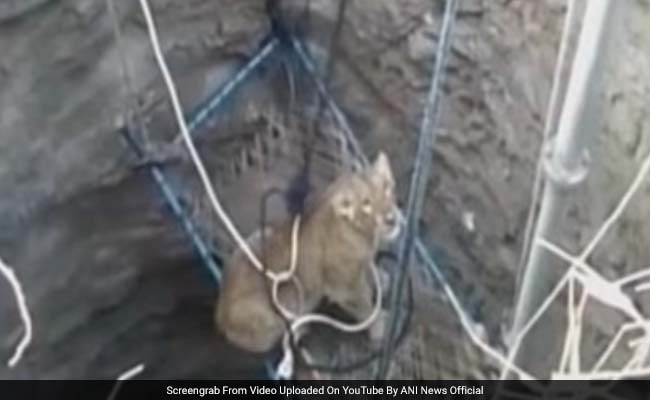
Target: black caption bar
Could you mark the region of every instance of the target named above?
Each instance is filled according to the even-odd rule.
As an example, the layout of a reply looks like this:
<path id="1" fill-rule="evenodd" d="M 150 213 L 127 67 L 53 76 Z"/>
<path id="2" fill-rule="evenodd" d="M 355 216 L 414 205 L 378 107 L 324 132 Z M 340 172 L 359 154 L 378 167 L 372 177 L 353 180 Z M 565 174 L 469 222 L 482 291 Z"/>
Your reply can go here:
<path id="1" fill-rule="evenodd" d="M 573 399 L 590 400 L 650 400 L 650 381 L 642 380 L 612 382 L 602 381 L 535 381 L 531 382 L 511 381 L 309 381 L 284 382 L 262 381 L 155 381 L 133 380 L 120 382 L 108 381 L 0 381 L 0 398 L 4 400 L 32 399 L 37 400 L 79 399 L 88 400 L 172 399 L 263 398 L 297 399 L 324 398 L 370 398 L 391 399 L 414 398 L 495 400 Z"/>

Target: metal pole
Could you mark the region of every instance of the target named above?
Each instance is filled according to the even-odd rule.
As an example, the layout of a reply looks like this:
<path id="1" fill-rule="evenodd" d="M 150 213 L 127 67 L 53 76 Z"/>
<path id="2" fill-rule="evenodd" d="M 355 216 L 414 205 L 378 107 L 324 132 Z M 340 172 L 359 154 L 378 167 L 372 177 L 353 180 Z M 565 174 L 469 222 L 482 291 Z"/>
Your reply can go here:
<path id="1" fill-rule="evenodd" d="M 557 135 L 549 144 L 549 149 L 544 156 L 546 183 L 537 227 L 534 238 L 542 237 L 555 242 L 562 236 L 562 225 L 560 221 L 564 218 L 571 191 L 586 178 L 588 170 L 587 145 L 593 130 L 598 129 L 599 112 L 597 103 L 602 85 L 602 71 L 607 58 L 603 56 L 606 35 L 611 27 L 611 17 L 618 0 L 588 0 L 587 7 L 569 82 L 565 101 L 558 127 Z M 536 245 L 533 239 L 528 265 L 525 271 L 519 298 L 516 306 L 512 332 L 515 338 L 551 291 L 556 282 L 551 266 L 555 260 L 548 252 Z M 525 369 L 534 367 L 533 360 L 539 360 L 540 354 L 536 354 L 533 348 L 526 348 L 526 351 L 517 352 L 516 357 L 517 365 Z M 555 332 L 538 338 L 551 343 L 542 343 L 535 340 L 535 347 L 547 354 L 551 353 Z"/>

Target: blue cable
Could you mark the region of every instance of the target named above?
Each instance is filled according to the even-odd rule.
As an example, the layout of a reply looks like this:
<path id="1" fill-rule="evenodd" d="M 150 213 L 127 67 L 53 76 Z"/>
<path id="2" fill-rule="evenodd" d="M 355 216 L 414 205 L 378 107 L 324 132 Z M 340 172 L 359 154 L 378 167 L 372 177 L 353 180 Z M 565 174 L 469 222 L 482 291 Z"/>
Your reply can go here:
<path id="1" fill-rule="evenodd" d="M 418 234 L 418 227 L 431 168 L 432 149 L 437 133 L 440 104 L 440 87 L 445 76 L 446 60 L 451 48 L 451 37 L 459 3 L 455 0 L 447 0 L 445 12 L 430 87 L 425 106 L 418 139 L 418 145 L 410 185 L 407 208 L 405 217 L 406 221 L 405 233 L 399 244 L 399 256 L 397 270 L 397 279 L 393 280 L 391 291 L 390 306 L 391 310 L 388 330 L 384 336 L 383 340 L 385 351 L 383 357 L 379 360 L 376 379 L 385 379 L 387 375 L 394 344 L 393 338 L 396 334 L 397 327 L 399 304 L 403 296 L 406 275 L 413 256 Z"/>
<path id="2" fill-rule="evenodd" d="M 172 188 L 168 180 L 161 167 L 155 164 L 149 166 L 149 171 L 161 191 L 166 202 L 174 214 L 179 220 L 190 237 L 193 244 L 207 268 L 218 283 L 221 281 L 221 271 L 217 266 L 212 256 L 209 248 L 200 236 L 195 226 L 181 204 L 179 197 Z M 144 159 L 144 152 L 134 137 L 132 132 L 127 129 L 121 131 L 129 146 L 140 159 Z"/>
<path id="3" fill-rule="evenodd" d="M 212 256 L 212 250 L 201 237 L 197 228 L 182 206 L 178 196 L 172 188 L 161 167 L 153 164 L 150 168 L 150 173 L 160 189 L 166 201 L 189 236 L 200 257 L 218 284 L 220 283 L 222 275 Z M 193 114 L 188 125 L 188 129 L 191 134 L 200 129 L 210 117 L 221 105 L 252 73 L 275 49 L 280 41 L 273 37 L 262 49 L 223 86 L 219 89 L 202 105 Z M 130 132 L 125 132 L 126 140 L 140 159 L 146 155 Z"/>
<path id="4" fill-rule="evenodd" d="M 207 102 L 197 108 L 198 109 L 189 120 L 188 129 L 191 134 L 202 126 L 207 120 L 233 92 L 242 83 L 250 76 L 252 72 L 268 58 L 278 46 L 279 42 L 278 38 L 272 37 L 265 46 L 261 48 L 259 52 L 226 83 L 223 87 L 219 88 L 214 95 L 209 97 Z"/>
<path id="5" fill-rule="evenodd" d="M 273 52 L 278 46 L 279 40 L 273 36 L 262 49 L 223 86 L 219 89 L 202 105 L 193 114 L 188 125 L 188 129 L 191 135 L 200 129 L 210 117 L 222 104 Z M 211 250 L 201 236 L 195 225 L 180 202 L 179 197 L 172 188 L 162 168 L 157 165 L 151 165 L 149 170 L 154 180 L 159 187 L 167 203 L 187 233 L 205 265 L 219 286 L 222 274 L 213 257 Z M 141 146 L 137 142 L 130 131 L 123 131 L 125 139 L 136 155 L 141 159 L 145 156 Z M 272 363 L 267 360 L 264 364 L 271 380 L 277 380 Z"/>

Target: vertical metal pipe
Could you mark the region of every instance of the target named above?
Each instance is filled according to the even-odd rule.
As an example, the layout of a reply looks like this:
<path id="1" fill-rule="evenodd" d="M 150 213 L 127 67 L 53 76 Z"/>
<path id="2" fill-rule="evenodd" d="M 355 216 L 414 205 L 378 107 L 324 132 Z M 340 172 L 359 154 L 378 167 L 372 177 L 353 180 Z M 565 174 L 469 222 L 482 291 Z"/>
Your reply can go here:
<path id="1" fill-rule="evenodd" d="M 586 162 L 586 146 L 594 129 L 598 128 L 599 111 L 597 105 L 602 84 L 602 73 L 607 59 L 604 55 L 605 39 L 612 25 L 611 17 L 619 0 L 588 0 L 586 11 L 564 105 L 558 126 L 558 131 L 545 156 L 546 183 L 537 227 L 533 237 L 556 241 L 562 237 L 562 219 L 565 215 L 570 193 L 585 178 L 588 166 Z M 551 291 L 556 282 L 551 270 L 553 256 L 535 244 L 533 239 L 528 265 L 524 273 L 519 299 L 516 306 L 512 333 L 516 336 L 528 322 L 531 317 Z M 525 369 L 534 367 L 533 363 L 536 357 L 531 349 L 517 352 L 516 360 L 518 365 Z M 551 343 L 542 343 L 536 342 L 536 346 L 548 353 L 552 350 Z M 553 341 L 552 335 L 545 335 L 545 340 Z"/>

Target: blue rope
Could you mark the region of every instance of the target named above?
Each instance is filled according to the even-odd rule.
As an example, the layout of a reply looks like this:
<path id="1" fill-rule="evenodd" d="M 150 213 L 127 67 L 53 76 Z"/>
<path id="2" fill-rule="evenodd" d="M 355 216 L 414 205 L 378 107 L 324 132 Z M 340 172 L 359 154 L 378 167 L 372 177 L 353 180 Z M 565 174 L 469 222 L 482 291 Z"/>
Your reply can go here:
<path id="1" fill-rule="evenodd" d="M 279 41 L 276 37 L 272 37 L 262 49 L 224 85 L 215 92 L 203 105 L 199 106 L 197 111 L 193 113 L 188 125 L 188 129 L 191 135 L 199 130 L 221 105 L 273 52 L 278 47 Z M 149 170 L 154 180 L 159 187 L 167 203 L 187 233 L 205 265 L 219 286 L 222 276 L 221 270 L 217 266 L 212 255 L 212 251 L 203 239 L 192 220 L 180 202 L 179 197 L 172 188 L 163 170 L 157 165 L 151 165 Z M 144 152 L 133 136 L 131 131 L 126 130 L 124 135 L 128 144 L 141 160 L 145 157 Z M 272 363 L 267 360 L 264 364 L 271 380 L 277 380 Z"/>
<path id="2" fill-rule="evenodd" d="M 216 281 L 220 283 L 221 277 L 221 271 L 217 266 L 213 258 L 210 250 L 181 204 L 179 197 L 172 188 L 166 176 L 161 168 L 157 165 L 151 165 L 148 170 L 161 191 L 166 202 L 185 230 L 190 237 L 193 244 L 200 256 L 202 260 Z M 129 146 L 140 159 L 144 159 L 144 151 L 133 136 L 133 132 L 127 129 L 121 131 Z"/>
<path id="3" fill-rule="evenodd" d="M 418 234 L 418 226 L 422 210 L 431 168 L 432 148 L 438 132 L 437 127 L 440 105 L 440 87 L 445 75 L 446 60 L 451 46 L 450 38 L 455 20 L 458 3 L 456 0 L 447 0 L 432 80 L 424 111 L 419 134 L 417 153 L 411 179 L 406 215 L 406 231 L 399 245 L 399 255 L 397 271 L 397 279 L 393 281 L 391 290 L 390 307 L 391 307 L 389 329 L 383 339 L 384 353 L 379 361 L 376 376 L 378 380 L 386 379 L 394 344 L 394 337 L 397 332 L 399 304 L 402 298 L 408 269 L 413 257 L 414 249 Z"/>
<path id="4" fill-rule="evenodd" d="M 250 76 L 252 72 L 268 58 L 278 46 L 279 42 L 278 38 L 272 37 L 265 46 L 261 48 L 259 52 L 243 67 L 222 87 L 212 96 L 209 97 L 207 102 L 198 108 L 198 109 L 189 120 L 188 129 L 191 134 L 200 128 L 207 120 L 234 91 L 237 88 Z"/>
<path id="5" fill-rule="evenodd" d="M 221 272 L 212 256 L 213 251 L 202 238 L 198 230 L 179 200 L 180 198 L 172 188 L 162 168 L 156 165 L 151 165 L 150 170 L 151 175 L 159 187 L 167 203 L 187 233 L 205 265 L 218 285 L 222 276 Z M 190 119 L 188 126 L 190 133 L 194 133 L 202 127 L 209 118 L 219 107 L 252 73 L 271 54 L 278 44 L 278 39 L 272 38 L 266 45 L 223 86 L 216 91 L 208 100 L 195 111 Z M 127 142 L 139 158 L 145 158 L 144 152 L 130 132 L 125 132 Z"/>
<path id="6" fill-rule="evenodd" d="M 207 245 L 201 237 L 196 227 L 180 203 L 179 199 L 175 194 L 168 182 L 161 168 L 154 165 L 151 169 L 151 173 L 153 177 L 158 184 L 170 207 L 179 220 L 191 239 L 194 246 L 198 252 L 201 258 L 215 280 L 219 283 L 222 277 L 221 271 L 217 266 Z"/>

